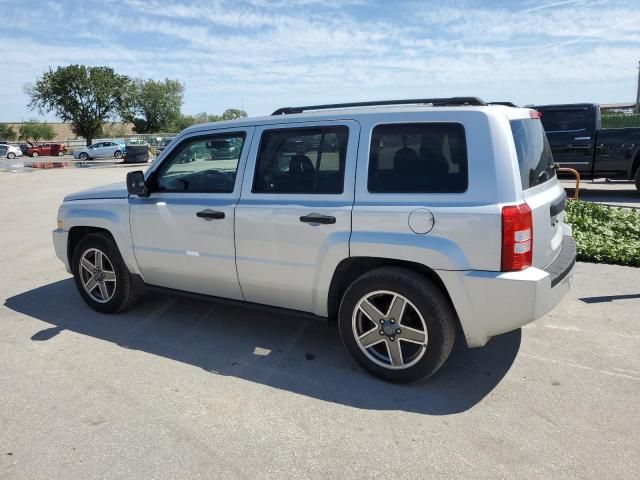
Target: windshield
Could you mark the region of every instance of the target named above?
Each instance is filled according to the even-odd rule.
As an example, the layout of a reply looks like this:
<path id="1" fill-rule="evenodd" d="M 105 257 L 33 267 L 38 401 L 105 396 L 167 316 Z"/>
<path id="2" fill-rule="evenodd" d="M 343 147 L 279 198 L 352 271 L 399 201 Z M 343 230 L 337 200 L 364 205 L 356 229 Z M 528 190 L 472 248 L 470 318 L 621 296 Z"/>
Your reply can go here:
<path id="1" fill-rule="evenodd" d="M 523 120 L 514 120 L 510 122 L 519 164 L 522 188 L 527 189 L 545 182 L 555 176 L 555 172 L 552 154 L 548 141 L 539 120 L 535 119 L 525 119 Z"/>

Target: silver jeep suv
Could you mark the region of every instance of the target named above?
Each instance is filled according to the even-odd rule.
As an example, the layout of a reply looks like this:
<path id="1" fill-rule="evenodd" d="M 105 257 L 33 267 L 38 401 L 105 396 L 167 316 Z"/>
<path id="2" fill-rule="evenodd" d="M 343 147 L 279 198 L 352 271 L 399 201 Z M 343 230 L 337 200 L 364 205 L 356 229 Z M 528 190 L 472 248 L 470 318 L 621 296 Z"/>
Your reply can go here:
<path id="1" fill-rule="evenodd" d="M 469 347 L 481 347 L 493 336 L 515 329 L 549 312 L 568 291 L 575 259 L 575 244 L 563 217 L 566 195 L 557 179 L 550 150 L 537 111 L 489 104 L 470 97 L 283 108 L 266 117 L 196 125 L 183 131 L 145 172 L 129 172 L 126 185 L 114 185 L 68 195 L 59 210 L 57 228 L 53 233 L 56 252 L 74 278 L 80 294 L 93 309 L 111 314 L 132 307 L 144 287 L 296 310 L 336 321 L 345 347 L 365 369 L 385 379 L 400 382 L 415 381 L 431 375 L 448 359 L 456 334 L 463 334 Z"/>

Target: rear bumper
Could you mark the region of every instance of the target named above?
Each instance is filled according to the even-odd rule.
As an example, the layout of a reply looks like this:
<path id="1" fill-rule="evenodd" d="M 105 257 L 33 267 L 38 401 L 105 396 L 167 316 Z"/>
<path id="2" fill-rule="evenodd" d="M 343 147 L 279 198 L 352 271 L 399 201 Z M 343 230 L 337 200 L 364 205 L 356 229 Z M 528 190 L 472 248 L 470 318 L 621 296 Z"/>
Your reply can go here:
<path id="1" fill-rule="evenodd" d="M 469 347 L 479 347 L 485 345 L 492 336 L 514 330 L 546 314 L 560 302 L 569 290 L 575 264 L 576 252 L 575 242 L 571 236 L 564 236 L 562 248 L 556 260 L 543 270 L 533 267 L 517 272 L 457 271 L 438 271 L 451 297 L 458 314 Z"/>
<path id="2" fill-rule="evenodd" d="M 69 261 L 67 253 L 68 232 L 60 228 L 52 231 L 53 242 L 56 255 L 63 263 L 68 273 L 72 273 L 69 265 Z"/>

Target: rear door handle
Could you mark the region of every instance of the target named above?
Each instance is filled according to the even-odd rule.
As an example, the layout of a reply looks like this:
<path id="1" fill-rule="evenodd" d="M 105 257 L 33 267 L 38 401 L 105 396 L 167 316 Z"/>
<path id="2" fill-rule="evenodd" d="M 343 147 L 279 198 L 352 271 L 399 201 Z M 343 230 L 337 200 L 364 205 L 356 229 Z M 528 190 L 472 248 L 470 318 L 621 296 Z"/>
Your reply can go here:
<path id="1" fill-rule="evenodd" d="M 225 218 L 225 214 L 224 212 L 216 211 L 210 209 L 206 209 L 196 213 L 196 216 L 200 218 L 204 218 L 206 220 L 220 219 L 224 219 Z"/>
<path id="2" fill-rule="evenodd" d="M 335 224 L 337 219 L 333 216 L 324 215 L 315 213 L 312 213 L 307 215 L 300 217 L 300 221 L 306 223 L 330 224 Z"/>

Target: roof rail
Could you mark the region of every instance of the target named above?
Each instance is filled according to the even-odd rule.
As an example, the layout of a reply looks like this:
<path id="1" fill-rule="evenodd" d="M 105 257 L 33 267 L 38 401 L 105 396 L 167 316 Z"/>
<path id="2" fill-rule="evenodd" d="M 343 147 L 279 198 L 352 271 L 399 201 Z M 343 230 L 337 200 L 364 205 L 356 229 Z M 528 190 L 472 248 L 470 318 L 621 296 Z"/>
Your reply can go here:
<path id="1" fill-rule="evenodd" d="M 305 111 L 314 110 L 321 110 L 343 108 L 375 106 L 408 105 L 406 104 L 430 104 L 434 106 L 463 106 L 467 105 L 480 106 L 488 105 L 487 103 L 477 97 L 451 97 L 449 98 L 443 98 L 409 99 L 395 100 L 373 101 L 346 103 L 305 106 L 293 107 L 286 107 L 280 108 L 273 112 L 272 115 L 280 115 L 301 113 Z"/>
<path id="2" fill-rule="evenodd" d="M 504 101 L 497 101 L 493 102 L 489 102 L 489 105 L 499 105 L 511 107 L 517 107 L 519 106 L 513 103 L 514 102 Z"/>

